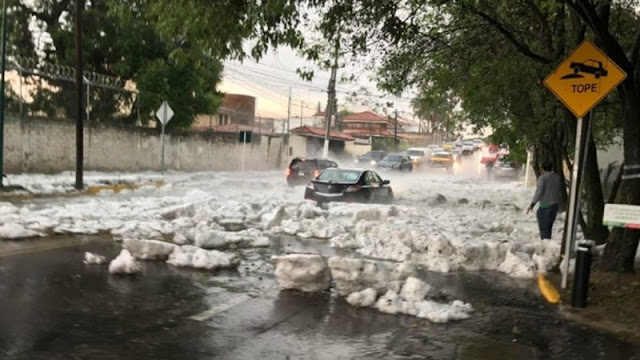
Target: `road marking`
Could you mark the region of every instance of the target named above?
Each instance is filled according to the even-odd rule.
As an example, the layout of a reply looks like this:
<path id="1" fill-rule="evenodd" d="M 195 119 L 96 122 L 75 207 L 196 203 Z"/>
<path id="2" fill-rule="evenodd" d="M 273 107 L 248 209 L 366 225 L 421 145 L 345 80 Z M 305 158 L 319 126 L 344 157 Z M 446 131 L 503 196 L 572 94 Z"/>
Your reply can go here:
<path id="1" fill-rule="evenodd" d="M 228 310 L 250 299 L 250 297 L 246 295 L 243 295 L 232 299 L 226 303 L 216 306 L 196 315 L 190 316 L 189 319 L 197 321 L 203 321 L 208 319 L 220 313 Z"/>

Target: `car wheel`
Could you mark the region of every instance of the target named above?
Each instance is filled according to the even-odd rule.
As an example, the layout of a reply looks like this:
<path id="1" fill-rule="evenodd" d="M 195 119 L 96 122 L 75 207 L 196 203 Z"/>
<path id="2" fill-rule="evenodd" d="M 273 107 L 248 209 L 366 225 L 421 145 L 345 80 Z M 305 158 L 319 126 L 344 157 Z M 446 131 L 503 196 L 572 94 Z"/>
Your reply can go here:
<path id="1" fill-rule="evenodd" d="M 390 187 L 388 193 L 386 200 L 387 205 L 388 204 L 392 204 L 394 199 L 393 191 Z"/>
<path id="2" fill-rule="evenodd" d="M 595 78 L 598 79 L 601 77 L 601 73 L 600 72 L 596 72 L 594 75 Z"/>
<path id="3" fill-rule="evenodd" d="M 576 66 L 573 68 L 574 74 L 578 74 L 580 70 L 578 66 Z"/>
<path id="4" fill-rule="evenodd" d="M 375 194 L 373 192 L 369 191 L 366 196 L 366 198 L 365 198 L 367 203 L 374 203 L 375 201 Z"/>

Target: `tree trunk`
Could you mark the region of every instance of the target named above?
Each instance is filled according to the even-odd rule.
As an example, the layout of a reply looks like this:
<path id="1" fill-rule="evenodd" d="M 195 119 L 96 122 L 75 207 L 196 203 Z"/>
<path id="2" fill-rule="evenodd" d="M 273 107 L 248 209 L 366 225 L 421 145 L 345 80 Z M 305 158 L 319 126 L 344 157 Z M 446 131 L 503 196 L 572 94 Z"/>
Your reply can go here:
<path id="1" fill-rule="evenodd" d="M 593 132 L 591 132 L 586 148 L 588 152 L 584 170 L 584 177 L 582 180 L 582 198 L 581 205 L 585 218 L 584 218 L 586 227 L 582 228 L 584 234 L 586 239 L 593 240 L 600 244 L 604 244 L 607 240 L 609 233 L 608 228 L 603 225 L 602 221 L 604 210 L 604 197 L 597 157 L 597 151 L 595 142 L 593 136 Z"/>
<path id="2" fill-rule="evenodd" d="M 619 89 L 619 93 L 627 109 L 627 118 L 623 121 L 624 138 L 624 163 L 631 166 L 640 164 L 640 122 L 640 100 L 634 84 L 634 71 L 629 71 L 627 78 Z M 606 271 L 633 272 L 636 253 L 640 236 L 640 231 L 636 230 L 616 228 L 610 234 L 603 254 L 601 267 Z M 623 176 L 616 203 L 634 205 L 640 205 L 640 179 L 627 179 Z"/>

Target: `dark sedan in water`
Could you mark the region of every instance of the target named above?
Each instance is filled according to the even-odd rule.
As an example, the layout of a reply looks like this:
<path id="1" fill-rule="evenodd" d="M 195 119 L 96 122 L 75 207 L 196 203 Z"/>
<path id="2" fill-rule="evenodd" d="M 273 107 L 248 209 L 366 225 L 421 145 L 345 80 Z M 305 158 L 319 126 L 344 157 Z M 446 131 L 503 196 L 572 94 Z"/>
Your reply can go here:
<path id="1" fill-rule="evenodd" d="M 370 170 L 356 169 L 343 169 L 332 168 L 324 170 L 317 178 L 312 180 L 308 185 L 305 192 L 305 199 L 315 201 L 320 205 L 329 202 L 353 202 L 376 203 L 390 203 L 393 199 L 393 193 L 388 180 L 384 180 L 375 172 Z"/>
<path id="2" fill-rule="evenodd" d="M 382 159 L 377 165 L 377 169 L 381 171 L 390 171 L 413 172 L 413 164 L 410 157 L 405 154 L 389 154 Z"/>

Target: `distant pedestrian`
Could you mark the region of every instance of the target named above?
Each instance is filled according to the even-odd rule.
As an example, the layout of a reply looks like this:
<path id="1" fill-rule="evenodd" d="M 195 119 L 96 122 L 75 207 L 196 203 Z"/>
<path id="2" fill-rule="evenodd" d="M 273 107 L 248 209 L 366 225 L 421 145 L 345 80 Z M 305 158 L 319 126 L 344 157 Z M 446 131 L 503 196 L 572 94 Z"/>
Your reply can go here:
<path id="1" fill-rule="evenodd" d="M 535 194 L 532 200 L 531 204 L 527 210 L 527 214 L 531 212 L 536 204 L 539 202 L 539 207 L 536 213 L 541 239 L 551 239 L 553 224 L 556 218 L 561 197 L 562 183 L 561 177 L 557 174 L 552 172 L 552 165 L 549 163 L 544 163 L 541 168 L 542 173 L 537 180 L 537 185 Z"/>

